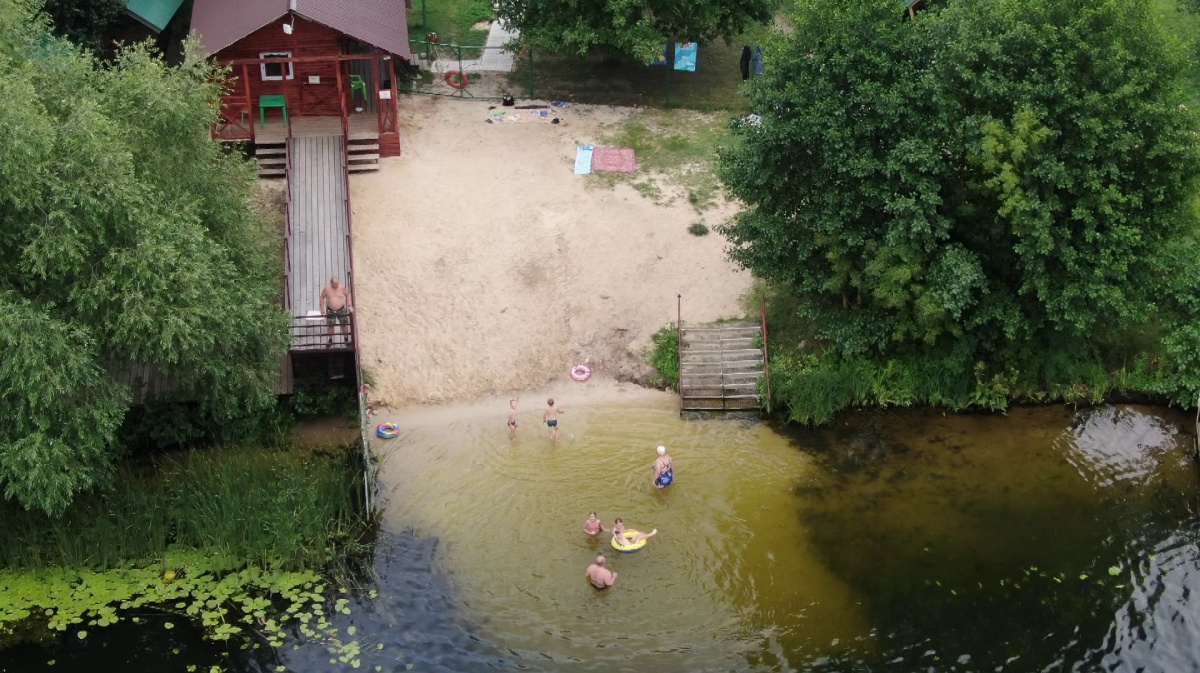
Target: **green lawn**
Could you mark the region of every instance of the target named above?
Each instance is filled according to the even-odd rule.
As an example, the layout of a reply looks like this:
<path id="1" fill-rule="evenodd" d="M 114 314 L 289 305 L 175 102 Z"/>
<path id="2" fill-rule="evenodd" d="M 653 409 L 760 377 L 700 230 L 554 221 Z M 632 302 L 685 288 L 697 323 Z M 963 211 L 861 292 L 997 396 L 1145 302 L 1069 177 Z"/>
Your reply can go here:
<path id="1" fill-rule="evenodd" d="M 536 52 L 533 65 L 533 85 L 535 97 L 583 103 L 667 107 L 669 86 L 669 106 L 708 111 L 746 111 L 747 99 L 739 90 L 742 82 L 739 65 L 743 45 L 757 46 L 768 32 L 767 27 L 759 27 L 733 39 L 727 44 L 723 39 L 699 46 L 696 72 L 674 71 L 667 67 L 651 67 L 638 62 L 597 53 L 584 58 L 557 56 Z M 510 78 L 511 90 L 518 95 L 529 96 L 530 80 L 529 59 L 521 58 Z"/>
<path id="2" fill-rule="evenodd" d="M 1200 0 L 1152 0 L 1151 5 L 1152 11 L 1162 22 L 1167 31 L 1185 44 L 1191 56 L 1191 62 L 1187 80 L 1189 102 L 1195 107 L 1200 104 L 1200 12 Z"/>
<path id="3" fill-rule="evenodd" d="M 410 40 L 424 40 L 430 32 L 436 32 L 442 43 L 451 43 L 482 46 L 486 42 L 487 31 L 471 29 L 474 24 L 492 19 L 494 15 L 489 0 L 414 0 L 412 8 L 408 10 L 408 24 Z"/>

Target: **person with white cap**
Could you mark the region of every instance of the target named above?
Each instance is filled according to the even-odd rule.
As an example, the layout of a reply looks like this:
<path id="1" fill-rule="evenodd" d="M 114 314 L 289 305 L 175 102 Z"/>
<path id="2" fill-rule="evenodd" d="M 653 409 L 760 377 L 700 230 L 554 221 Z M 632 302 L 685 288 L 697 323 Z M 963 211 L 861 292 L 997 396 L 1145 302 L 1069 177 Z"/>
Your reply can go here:
<path id="1" fill-rule="evenodd" d="M 673 468 L 673 460 L 667 453 L 666 446 L 657 446 L 658 457 L 655 461 L 652 467 L 654 474 L 653 483 L 658 488 L 664 488 L 672 484 L 674 479 Z"/>

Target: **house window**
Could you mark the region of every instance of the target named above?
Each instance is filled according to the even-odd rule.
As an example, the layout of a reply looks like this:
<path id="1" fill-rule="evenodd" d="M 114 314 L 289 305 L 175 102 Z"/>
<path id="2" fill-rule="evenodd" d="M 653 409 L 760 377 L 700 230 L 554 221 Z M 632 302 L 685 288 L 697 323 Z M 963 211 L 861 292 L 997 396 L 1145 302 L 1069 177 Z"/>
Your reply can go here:
<path id="1" fill-rule="evenodd" d="M 293 79 L 294 75 L 292 63 L 260 63 L 261 79 L 265 81 L 274 81 L 286 79 Z M 292 52 L 266 52 L 260 54 L 260 59 L 285 58 L 292 58 Z"/>

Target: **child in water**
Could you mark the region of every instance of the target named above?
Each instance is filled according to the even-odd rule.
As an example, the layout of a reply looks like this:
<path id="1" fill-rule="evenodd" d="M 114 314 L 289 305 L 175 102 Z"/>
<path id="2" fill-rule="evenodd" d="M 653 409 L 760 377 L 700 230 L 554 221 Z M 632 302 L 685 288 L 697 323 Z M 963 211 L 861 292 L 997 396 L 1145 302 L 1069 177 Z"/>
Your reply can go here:
<path id="1" fill-rule="evenodd" d="M 596 512 L 592 511 L 590 514 L 588 519 L 584 521 L 583 528 L 584 532 L 590 536 L 595 536 L 605 531 L 600 520 L 599 520 Z"/>
<path id="2" fill-rule="evenodd" d="M 510 411 L 509 411 L 507 424 L 509 429 L 510 440 L 515 440 L 516 429 L 517 427 L 516 415 L 518 398 L 512 398 L 510 401 Z"/>
<path id="3" fill-rule="evenodd" d="M 551 397 L 547 402 L 547 407 L 544 411 L 544 421 L 550 430 L 550 437 L 552 441 L 556 441 L 558 437 L 558 416 L 564 411 L 560 408 L 555 406 L 555 400 Z"/>

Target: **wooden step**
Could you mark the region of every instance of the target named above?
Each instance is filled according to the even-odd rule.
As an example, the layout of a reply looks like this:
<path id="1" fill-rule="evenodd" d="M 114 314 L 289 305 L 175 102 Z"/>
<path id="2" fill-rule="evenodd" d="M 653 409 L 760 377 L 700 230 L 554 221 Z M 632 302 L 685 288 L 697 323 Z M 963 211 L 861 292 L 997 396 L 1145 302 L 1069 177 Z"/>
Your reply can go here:
<path id="1" fill-rule="evenodd" d="M 352 141 L 347 144 L 347 151 L 352 154 L 356 152 L 369 151 L 379 151 L 379 146 L 378 142 L 364 141 Z"/>
<path id="2" fill-rule="evenodd" d="M 257 172 L 260 178 L 283 178 L 286 174 L 286 169 L 280 168 L 272 168 L 268 169 L 261 169 Z"/>
<path id="3" fill-rule="evenodd" d="M 364 153 L 360 154 L 356 153 L 350 153 L 346 155 L 349 162 L 357 162 L 368 161 L 377 162 L 380 157 L 379 153 Z"/>
<path id="4" fill-rule="evenodd" d="M 352 164 L 347 167 L 348 172 L 353 173 L 370 172 L 379 170 L 379 164 Z"/>

